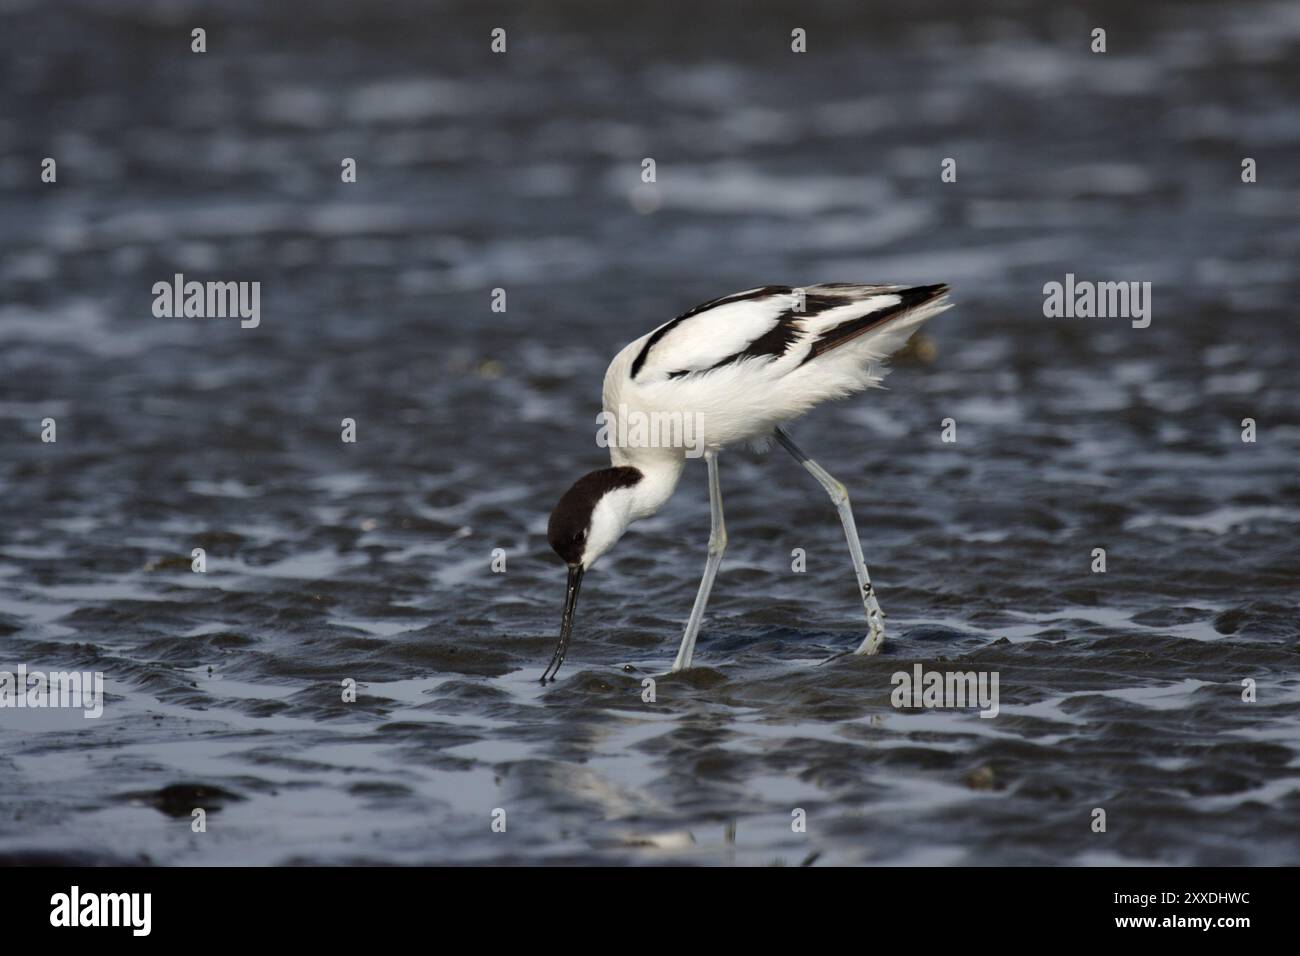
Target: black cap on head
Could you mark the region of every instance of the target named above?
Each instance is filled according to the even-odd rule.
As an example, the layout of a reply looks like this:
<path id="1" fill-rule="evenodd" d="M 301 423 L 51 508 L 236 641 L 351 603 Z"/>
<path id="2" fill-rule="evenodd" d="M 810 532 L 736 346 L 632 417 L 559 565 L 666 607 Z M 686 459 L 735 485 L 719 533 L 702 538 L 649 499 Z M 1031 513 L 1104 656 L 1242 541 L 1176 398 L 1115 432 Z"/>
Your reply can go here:
<path id="1" fill-rule="evenodd" d="M 620 466 L 597 470 L 583 476 L 563 495 L 551 514 L 548 524 L 548 539 L 553 549 L 569 566 L 580 564 L 585 550 L 593 511 L 602 497 L 611 490 L 635 485 L 643 477 L 641 471 L 633 467 Z"/>
<path id="2" fill-rule="evenodd" d="M 551 515 L 548 524 L 548 539 L 553 548 L 568 565 L 568 581 L 559 637 L 553 656 L 542 676 L 542 684 L 554 678 L 565 658 L 572 633 L 577 600 L 581 583 L 586 567 L 584 560 L 591 540 L 593 514 L 604 495 L 614 490 L 635 485 L 644 476 L 638 469 L 631 467 L 611 467 L 590 473 L 582 477 L 564 494 Z M 617 538 L 610 535 L 610 529 L 598 530 L 597 550 L 593 560 Z"/>

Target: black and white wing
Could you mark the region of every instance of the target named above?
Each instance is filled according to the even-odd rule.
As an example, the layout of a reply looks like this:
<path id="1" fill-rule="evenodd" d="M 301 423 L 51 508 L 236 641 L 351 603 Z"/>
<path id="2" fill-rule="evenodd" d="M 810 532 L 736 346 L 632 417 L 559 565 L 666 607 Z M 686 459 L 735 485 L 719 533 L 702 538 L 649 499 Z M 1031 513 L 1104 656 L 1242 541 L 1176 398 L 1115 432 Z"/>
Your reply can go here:
<path id="1" fill-rule="evenodd" d="M 768 286 L 718 298 L 691 309 L 646 336 L 629 369 L 631 380 L 640 383 L 699 375 L 748 361 L 776 362 L 787 358 L 792 366 L 801 365 L 877 329 L 916 308 L 940 298 L 948 291 L 945 285 L 912 287 L 854 284 L 825 284 L 806 287 Z"/>

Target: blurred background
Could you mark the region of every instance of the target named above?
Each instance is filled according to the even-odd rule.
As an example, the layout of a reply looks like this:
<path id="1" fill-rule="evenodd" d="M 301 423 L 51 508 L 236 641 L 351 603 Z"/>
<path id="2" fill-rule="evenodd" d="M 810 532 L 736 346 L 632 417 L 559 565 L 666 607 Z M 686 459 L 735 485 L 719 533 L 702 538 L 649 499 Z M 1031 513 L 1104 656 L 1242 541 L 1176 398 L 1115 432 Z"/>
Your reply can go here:
<path id="1" fill-rule="evenodd" d="M 103 670 L 110 694 L 104 717 L 0 710 L 0 860 L 167 863 L 1295 863 L 1300 847 L 1297 582 L 1300 187 L 1300 5 L 1282 2 L 907 3 L 92 3 L 0 1 L 0 668 Z M 564 573 L 544 537 L 547 512 L 574 477 L 607 461 L 594 436 L 604 367 L 621 346 L 701 301 L 758 285 L 825 282 L 949 282 L 957 307 L 933 322 L 881 391 L 817 411 L 794 432 L 851 490 L 867 558 L 892 630 L 882 657 L 813 664 L 860 641 L 865 626 L 837 520 L 821 491 L 785 456 L 732 455 L 722 474 L 731 542 L 690 674 L 660 680 L 656 704 L 641 701 L 642 678 L 670 664 L 703 563 L 709 513 L 702 467 L 689 470 L 670 508 L 637 529 L 588 577 L 573 650 L 558 685 L 536 685 L 558 627 Z M 916 662 L 1000 672 L 1001 716 L 894 710 L 889 675 Z M 1045 319 L 1042 287 L 1071 273 L 1086 280 L 1152 282 L 1151 327 L 1116 319 Z M 154 318 L 152 284 L 186 279 L 261 282 L 261 321 Z M 210 812 L 208 833 L 190 832 L 193 807 Z M 508 833 L 489 832 L 493 808 L 509 811 Z M 190 572 L 191 548 L 206 548 L 208 573 Z M 1109 833 L 1089 830 L 1096 806 L 1108 809 Z M 1242 679 L 1259 681 L 1258 703 L 1241 703 Z M 808 811 L 808 833 L 791 833 L 793 807 Z M 57 183 L 40 182 L 42 158 L 57 159 Z M 1107 574 L 1091 573 L 1093 548 L 1107 548 Z M 356 419 L 357 443 L 339 441 L 341 419 Z M 339 699 L 344 678 L 361 684 L 356 704 Z M 39 440 L 44 417 L 57 420 L 57 444 Z M 1258 182 L 1241 182 L 1242 158 L 1257 160 Z M 1244 417 L 1258 421 L 1258 442 L 1240 441 Z M 507 53 L 489 51 L 494 27 L 506 29 Z M 340 181 L 342 158 L 357 160 L 357 182 Z M 193 28 L 206 29 L 207 53 L 190 52 Z M 807 53 L 791 52 L 792 29 L 807 30 Z M 1094 28 L 1106 29 L 1107 53 L 1090 52 Z"/>

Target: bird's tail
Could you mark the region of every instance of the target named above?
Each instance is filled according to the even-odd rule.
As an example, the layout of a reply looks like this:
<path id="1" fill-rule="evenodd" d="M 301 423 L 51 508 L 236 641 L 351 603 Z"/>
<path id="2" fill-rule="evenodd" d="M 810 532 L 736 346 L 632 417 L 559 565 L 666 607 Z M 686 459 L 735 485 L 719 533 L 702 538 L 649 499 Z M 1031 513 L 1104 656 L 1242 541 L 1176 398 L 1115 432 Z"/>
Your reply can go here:
<path id="1" fill-rule="evenodd" d="M 837 285 L 813 286 L 809 291 L 844 298 L 846 306 L 859 299 L 870 311 L 845 318 L 828 327 L 817 329 L 817 336 L 803 362 L 807 362 L 849 343 L 867 337 L 865 344 L 874 357 L 883 359 L 902 347 L 921 324 L 951 307 L 947 299 L 948 285 L 940 284 L 907 288 L 895 286 Z"/>

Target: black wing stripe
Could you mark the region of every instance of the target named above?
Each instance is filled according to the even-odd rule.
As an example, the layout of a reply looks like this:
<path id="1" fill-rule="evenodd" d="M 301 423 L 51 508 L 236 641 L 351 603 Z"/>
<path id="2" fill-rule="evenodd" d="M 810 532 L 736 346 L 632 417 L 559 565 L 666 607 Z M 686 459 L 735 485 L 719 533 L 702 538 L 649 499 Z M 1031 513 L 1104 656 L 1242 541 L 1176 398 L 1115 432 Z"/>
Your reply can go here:
<path id="1" fill-rule="evenodd" d="M 668 378 L 678 378 L 692 374 L 703 374 L 746 359 L 763 357 L 776 358 L 785 354 L 798 338 L 802 330 L 794 324 L 794 319 L 808 313 L 804 312 L 785 311 L 779 315 L 771 329 L 752 341 L 743 349 L 725 357 L 707 368 L 687 369 L 670 372 Z"/>
<path id="2" fill-rule="evenodd" d="M 948 291 L 947 285 L 939 284 L 894 291 L 882 294 L 898 295 L 900 301 L 897 305 L 850 320 L 825 331 L 813 343 L 811 349 L 800 364 L 805 364 L 815 358 L 849 342 L 912 309 L 940 297 Z"/>
<path id="3" fill-rule="evenodd" d="M 646 361 L 651 350 L 665 335 L 687 319 L 721 305 L 739 301 L 766 297 L 791 292 L 790 287 L 769 286 L 721 297 L 703 303 L 678 316 L 654 332 L 647 341 L 631 366 L 630 377 L 634 380 Z"/>
<path id="4" fill-rule="evenodd" d="M 687 375 L 705 373 L 751 358 L 767 357 L 773 359 L 783 356 L 796 342 L 803 331 L 796 323 L 798 319 L 817 315 L 824 311 L 850 304 L 842 297 L 808 292 L 804 297 L 803 308 L 799 310 L 789 309 L 778 315 L 772 328 L 748 344 L 745 348 L 722 359 L 705 369 L 684 369 L 668 373 L 668 378 L 679 378 Z M 775 294 L 791 294 L 796 291 L 790 287 L 768 287 L 768 291 L 775 290 Z"/>

